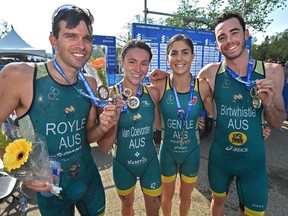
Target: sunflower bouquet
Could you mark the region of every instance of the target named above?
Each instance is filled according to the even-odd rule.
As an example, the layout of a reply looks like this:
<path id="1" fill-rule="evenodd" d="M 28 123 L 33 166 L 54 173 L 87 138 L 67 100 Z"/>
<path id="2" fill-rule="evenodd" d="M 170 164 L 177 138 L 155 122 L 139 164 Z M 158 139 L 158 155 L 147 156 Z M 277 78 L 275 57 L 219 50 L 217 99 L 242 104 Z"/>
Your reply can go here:
<path id="1" fill-rule="evenodd" d="M 4 167 L 3 170 L 6 174 L 21 180 L 33 180 L 44 181 L 50 183 L 53 187 L 52 194 L 59 196 L 61 188 L 53 186 L 53 176 L 50 164 L 50 159 L 48 153 L 48 151 L 44 137 L 39 135 L 33 135 L 28 139 L 21 137 L 19 127 L 10 124 L 2 123 L 0 129 L 0 148 L 4 153 L 2 158 Z"/>

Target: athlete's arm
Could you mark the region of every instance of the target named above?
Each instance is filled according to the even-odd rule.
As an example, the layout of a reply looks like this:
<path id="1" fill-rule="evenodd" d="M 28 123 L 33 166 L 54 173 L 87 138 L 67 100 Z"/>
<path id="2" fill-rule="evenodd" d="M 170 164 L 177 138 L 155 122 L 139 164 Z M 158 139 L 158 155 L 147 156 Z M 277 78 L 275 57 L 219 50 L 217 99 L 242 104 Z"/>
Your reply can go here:
<path id="1" fill-rule="evenodd" d="M 165 79 L 166 77 L 170 75 L 171 74 L 167 72 L 159 69 L 155 69 L 150 73 L 149 78 L 150 82 L 153 83 L 159 80 Z"/>
<path id="2" fill-rule="evenodd" d="M 263 104 L 264 110 L 264 115 L 265 119 L 269 125 L 273 128 L 277 128 L 281 127 L 286 117 L 286 115 L 282 93 L 284 85 L 284 72 L 282 67 L 278 64 L 269 63 L 265 63 L 266 79 L 256 80 L 256 84 L 259 91 L 259 96 Z"/>
<path id="3" fill-rule="evenodd" d="M 262 133 L 264 140 L 268 139 L 271 133 L 271 130 L 269 126 L 268 125 L 264 125 L 262 131 Z"/>
<path id="4" fill-rule="evenodd" d="M 29 108 L 32 101 L 33 93 L 33 84 L 34 66 L 30 64 L 24 63 L 10 63 L 3 68 L 0 73 L 0 99 L 1 103 L 0 108 L 0 122 L 4 122 L 13 111 L 15 110 L 18 117 L 26 113 Z M 23 182 L 26 186 L 28 188 L 35 191 L 48 191 L 52 190 L 52 186 L 43 181 L 39 181 L 29 180 L 30 181 L 23 180 Z M 1 150 L 2 154 L 5 153 Z"/>
<path id="5" fill-rule="evenodd" d="M 87 124 L 87 139 L 89 143 L 98 142 L 110 129 L 112 127 L 118 122 L 116 112 L 116 106 L 112 103 L 110 103 L 105 107 L 103 109 L 97 106 L 91 101 L 91 106 L 88 117 Z M 87 79 L 92 89 L 97 89 L 97 87 L 96 80 L 92 77 L 87 76 Z"/>
<path id="6" fill-rule="evenodd" d="M 1 103 L 0 108 L 0 122 L 4 122 L 13 111 L 15 110 L 18 117 L 26 113 L 29 108 L 32 101 L 33 93 L 33 84 L 34 66 L 29 64 L 23 63 L 10 63 L 3 68 L 0 73 L 0 99 Z"/>
<path id="7" fill-rule="evenodd" d="M 199 85 L 200 95 L 201 95 L 204 106 L 207 112 L 208 113 L 214 117 L 214 112 L 212 98 L 212 91 L 208 83 L 205 79 L 199 79 Z"/>
<path id="8" fill-rule="evenodd" d="M 110 113 L 114 116 L 113 119 L 114 125 L 109 125 L 109 129 L 105 133 L 97 142 L 98 145 L 103 152 L 107 153 L 111 147 L 112 147 L 115 142 L 117 137 L 118 123 L 120 117 L 121 111 L 121 106 L 124 106 L 125 104 L 126 103 L 122 100 L 122 96 L 120 95 L 116 95 L 115 104 L 114 106 L 113 104 L 113 108 L 109 105 L 112 105 L 112 103 L 104 108 L 100 113 L 101 113 L 100 118 L 104 117 L 103 118 L 102 121 L 106 121 L 105 117 L 108 113 L 111 107 L 113 113 Z M 107 122 L 109 124 L 110 124 L 108 120 Z M 115 113 L 115 117 L 114 115 Z"/>
<path id="9" fill-rule="evenodd" d="M 159 130 L 161 130 L 161 121 L 160 117 L 159 100 L 160 100 L 159 97 L 159 92 L 157 88 L 153 85 L 152 85 L 148 87 L 149 94 L 153 101 L 155 106 L 154 113 L 155 111 L 154 128 L 154 129 Z"/>
<path id="10" fill-rule="evenodd" d="M 200 71 L 197 76 L 200 79 L 202 79 L 206 81 L 210 87 L 211 91 L 211 95 L 213 95 L 214 91 L 214 87 L 216 74 L 219 68 L 220 64 L 221 63 L 211 63 L 213 64 L 208 64 L 203 67 Z"/>

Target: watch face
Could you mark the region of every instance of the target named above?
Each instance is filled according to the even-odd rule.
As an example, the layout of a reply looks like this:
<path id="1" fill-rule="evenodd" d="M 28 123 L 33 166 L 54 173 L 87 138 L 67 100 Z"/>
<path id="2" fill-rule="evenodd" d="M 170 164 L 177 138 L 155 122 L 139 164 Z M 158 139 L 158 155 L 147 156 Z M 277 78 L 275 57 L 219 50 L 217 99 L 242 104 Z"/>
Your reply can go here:
<path id="1" fill-rule="evenodd" d="M 128 103 L 128 107 L 132 109 L 135 109 L 139 107 L 140 103 L 139 99 L 137 97 L 133 96 L 131 96 L 130 98 L 129 96 L 127 103 Z"/>
<path id="2" fill-rule="evenodd" d="M 107 100 L 109 97 L 109 91 L 108 87 L 101 85 L 103 86 L 99 86 L 98 89 L 98 96 L 100 100 Z"/>

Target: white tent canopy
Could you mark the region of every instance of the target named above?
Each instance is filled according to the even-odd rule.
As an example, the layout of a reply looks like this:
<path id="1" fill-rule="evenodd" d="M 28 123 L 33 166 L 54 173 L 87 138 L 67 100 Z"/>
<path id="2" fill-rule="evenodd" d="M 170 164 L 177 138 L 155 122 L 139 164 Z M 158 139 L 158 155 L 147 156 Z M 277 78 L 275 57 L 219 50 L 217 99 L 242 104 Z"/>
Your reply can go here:
<path id="1" fill-rule="evenodd" d="M 0 56 L 22 55 L 28 55 L 37 56 L 41 57 L 46 58 L 46 51 L 44 50 L 34 48 L 22 39 L 17 33 L 14 29 L 12 25 L 11 27 L 11 31 L 1 39 L 0 40 Z"/>

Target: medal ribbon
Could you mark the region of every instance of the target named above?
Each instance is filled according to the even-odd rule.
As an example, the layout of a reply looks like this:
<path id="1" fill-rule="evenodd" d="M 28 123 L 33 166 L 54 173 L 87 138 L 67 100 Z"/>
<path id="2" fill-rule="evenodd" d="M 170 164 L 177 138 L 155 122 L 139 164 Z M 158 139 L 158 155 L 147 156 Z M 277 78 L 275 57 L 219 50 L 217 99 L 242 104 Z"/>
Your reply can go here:
<path id="1" fill-rule="evenodd" d="M 249 90 L 257 85 L 255 81 L 251 81 L 251 79 L 252 73 L 254 60 L 250 55 L 249 59 L 249 63 L 247 68 L 247 72 L 246 81 L 242 78 L 237 75 L 233 70 L 226 65 L 225 64 L 225 69 L 229 75 L 233 77 L 233 78 L 239 82 L 244 83 L 246 85 L 246 89 Z"/>
<path id="2" fill-rule="evenodd" d="M 136 95 L 137 98 L 140 99 L 140 97 L 142 90 L 142 83 L 140 83 L 137 90 Z M 119 91 L 119 93 L 123 95 L 122 92 L 123 94 L 123 83 L 122 81 L 118 83 Z M 122 106 L 121 111 L 122 112 L 123 112 L 127 111 L 128 107 L 126 103 L 125 106 Z"/>
<path id="3" fill-rule="evenodd" d="M 85 77 L 83 72 L 83 68 L 78 69 L 77 73 L 79 78 L 83 82 L 88 93 L 87 95 L 82 89 L 78 89 L 77 87 L 72 84 L 65 74 L 60 66 L 57 62 L 55 58 L 53 60 L 53 64 L 58 73 L 66 80 L 68 84 L 72 86 L 80 95 L 87 97 L 91 99 L 95 105 L 103 108 L 104 107 L 108 104 L 107 101 L 100 101 L 96 96 L 91 87 L 89 83 Z"/>
<path id="4" fill-rule="evenodd" d="M 173 78 L 171 75 L 171 79 L 172 87 L 174 92 L 175 100 L 176 98 L 177 110 L 178 116 L 179 116 L 182 122 L 182 126 L 184 130 L 185 127 L 186 125 L 186 122 L 190 114 L 192 107 L 192 103 L 194 91 L 194 79 L 192 76 L 191 79 L 190 89 L 189 96 L 187 110 L 185 113 L 185 118 L 183 114 L 183 109 L 181 107 L 180 100 L 179 102 L 178 94 L 176 88 L 176 86 L 174 84 Z"/>

